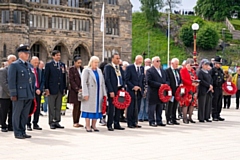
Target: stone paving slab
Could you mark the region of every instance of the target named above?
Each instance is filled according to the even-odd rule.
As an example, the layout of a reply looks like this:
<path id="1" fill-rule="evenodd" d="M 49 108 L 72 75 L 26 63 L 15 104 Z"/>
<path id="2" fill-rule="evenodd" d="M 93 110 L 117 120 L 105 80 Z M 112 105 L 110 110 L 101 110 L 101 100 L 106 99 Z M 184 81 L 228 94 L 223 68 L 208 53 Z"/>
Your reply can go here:
<path id="1" fill-rule="evenodd" d="M 231 109 L 223 109 L 222 115 L 227 121 L 220 122 L 188 124 L 184 124 L 180 121 L 181 125 L 177 126 L 155 127 L 157 128 L 150 127 L 147 122 L 138 123 L 144 127 L 140 129 L 127 129 L 124 131 L 119 131 L 109 132 L 105 126 L 98 126 L 100 132 L 87 133 L 84 128 L 73 128 L 72 125 L 71 110 L 67 110 L 66 116 L 63 115 L 61 125 L 65 125 L 65 129 L 61 129 L 51 130 L 48 125 L 48 120 L 47 116 L 41 117 L 39 125 L 44 129 L 41 131 L 34 130 L 26 133 L 32 135 L 32 138 L 23 140 L 15 139 L 12 132 L 4 133 L 0 132 L 0 160 L 41 160 L 45 159 L 58 160 L 90 160 L 94 159 L 103 160 L 116 160 L 120 159 L 131 160 L 181 160 L 185 159 L 200 160 L 240 160 L 240 110 L 235 110 L 235 106 L 234 102 Z M 194 120 L 197 120 L 197 112 L 194 110 Z M 126 123 L 121 123 L 122 127 L 126 127 Z M 84 119 L 81 119 L 81 124 L 84 124 Z"/>

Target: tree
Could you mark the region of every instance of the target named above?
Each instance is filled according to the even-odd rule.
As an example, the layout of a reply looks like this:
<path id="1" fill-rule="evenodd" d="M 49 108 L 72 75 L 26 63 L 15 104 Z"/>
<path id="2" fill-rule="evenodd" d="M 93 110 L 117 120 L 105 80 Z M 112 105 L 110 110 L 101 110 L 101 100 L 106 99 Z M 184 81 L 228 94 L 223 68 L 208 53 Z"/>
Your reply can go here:
<path id="1" fill-rule="evenodd" d="M 216 29 L 209 25 L 206 25 L 202 27 L 199 31 L 197 35 L 197 45 L 203 49 L 207 50 L 212 49 L 214 49 L 217 45 L 219 40 L 219 36 L 217 31 L 216 30 Z"/>
<path id="2" fill-rule="evenodd" d="M 165 5 L 169 7 L 171 13 L 172 13 L 172 9 L 175 8 L 180 4 L 181 4 L 181 0 L 166 0 L 165 3 Z"/>
<path id="3" fill-rule="evenodd" d="M 144 13 L 149 24 L 152 26 L 156 25 L 159 19 L 159 10 L 161 10 L 164 6 L 163 0 L 140 0 L 141 4 L 142 4 L 141 9 L 143 13 Z"/>
<path id="4" fill-rule="evenodd" d="M 192 25 L 185 25 L 181 28 L 180 33 L 180 38 L 186 47 L 190 47 L 192 45 L 193 41 L 193 32 L 191 26 Z"/>

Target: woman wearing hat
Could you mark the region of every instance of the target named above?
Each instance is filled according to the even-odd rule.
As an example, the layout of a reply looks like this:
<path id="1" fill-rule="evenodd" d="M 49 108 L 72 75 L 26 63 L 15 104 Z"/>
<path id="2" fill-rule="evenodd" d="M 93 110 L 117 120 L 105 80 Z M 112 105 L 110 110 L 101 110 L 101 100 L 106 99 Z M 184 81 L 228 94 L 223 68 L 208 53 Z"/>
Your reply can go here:
<path id="1" fill-rule="evenodd" d="M 190 94 L 194 96 L 195 96 L 196 91 L 196 87 L 200 84 L 199 83 L 193 80 L 197 80 L 197 77 L 195 71 L 192 66 L 194 64 L 194 60 L 190 58 L 189 57 L 186 61 L 186 66 L 180 70 L 180 74 L 182 79 L 183 85 L 189 93 Z M 194 108 L 193 103 L 193 98 L 189 103 L 189 99 L 186 99 L 185 106 L 182 107 L 183 117 L 183 123 L 188 124 L 189 122 L 194 123 L 196 122 L 192 120 L 192 116 Z M 189 115 L 189 119 L 187 119 L 187 112 Z"/>
<path id="2" fill-rule="evenodd" d="M 213 90 L 212 79 L 211 74 L 209 74 L 208 70 L 210 63 L 207 59 L 203 59 L 200 64 L 200 66 L 198 74 L 198 78 L 200 81 L 198 89 L 198 118 L 199 122 L 212 122 L 210 119 L 211 108 L 212 94 Z"/>

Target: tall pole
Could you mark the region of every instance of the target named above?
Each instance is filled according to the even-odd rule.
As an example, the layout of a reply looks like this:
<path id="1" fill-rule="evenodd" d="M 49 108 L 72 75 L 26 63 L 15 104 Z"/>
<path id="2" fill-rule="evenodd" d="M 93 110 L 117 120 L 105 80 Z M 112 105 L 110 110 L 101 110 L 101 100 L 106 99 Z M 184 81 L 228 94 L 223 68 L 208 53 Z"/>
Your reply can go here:
<path id="1" fill-rule="evenodd" d="M 197 64 L 197 57 L 196 44 L 196 32 L 198 31 L 194 30 L 194 49 L 193 54 L 194 64 Z"/>
<path id="2" fill-rule="evenodd" d="M 170 10 L 169 8 L 168 15 L 168 50 L 167 61 L 167 65 L 169 68 L 169 63 L 170 59 L 169 61 L 170 57 L 169 58 L 170 54 Z"/>

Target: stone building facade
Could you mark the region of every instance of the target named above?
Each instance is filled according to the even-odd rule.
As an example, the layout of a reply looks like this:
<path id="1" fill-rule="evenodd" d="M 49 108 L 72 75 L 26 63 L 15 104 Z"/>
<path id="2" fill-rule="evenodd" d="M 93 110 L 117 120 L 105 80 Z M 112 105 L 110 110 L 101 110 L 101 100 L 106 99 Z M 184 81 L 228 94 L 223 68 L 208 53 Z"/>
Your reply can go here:
<path id="1" fill-rule="evenodd" d="M 37 56 L 45 62 L 49 61 L 51 58 L 51 51 L 57 49 L 61 51 L 62 61 L 69 66 L 72 65 L 73 57 L 80 56 L 83 61 L 83 65 L 87 65 L 90 56 L 95 55 L 102 59 L 102 51 L 103 35 L 100 29 L 102 4 L 105 3 L 105 50 L 104 57 L 105 61 L 108 61 L 112 54 L 116 52 L 120 54 L 123 60 L 131 61 L 132 41 L 132 6 L 130 0 L 0 0 L 0 60 L 5 61 L 8 54 L 16 54 L 16 48 L 21 44 L 29 44 L 31 48 L 31 56 Z"/>

